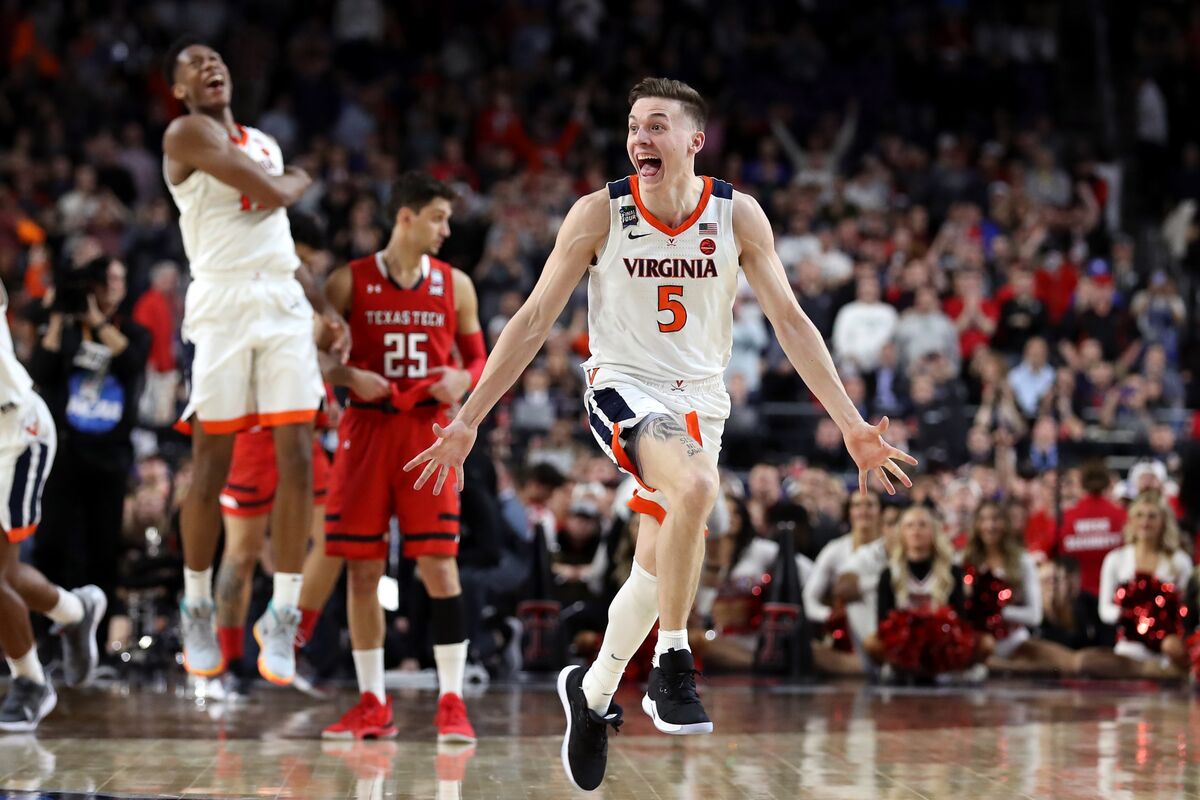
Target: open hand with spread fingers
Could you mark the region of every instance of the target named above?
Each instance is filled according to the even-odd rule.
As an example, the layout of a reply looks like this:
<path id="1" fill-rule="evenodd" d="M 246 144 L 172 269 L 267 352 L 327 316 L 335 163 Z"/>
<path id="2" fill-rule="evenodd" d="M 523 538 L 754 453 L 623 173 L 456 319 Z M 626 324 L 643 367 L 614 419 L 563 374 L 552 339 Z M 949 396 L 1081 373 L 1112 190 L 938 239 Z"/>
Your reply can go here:
<path id="1" fill-rule="evenodd" d="M 859 488 L 862 493 L 866 493 L 868 474 L 874 472 L 883 487 L 890 495 L 895 493 L 894 485 L 888 475 L 890 472 L 905 488 L 911 488 L 912 482 L 902 469 L 896 462 L 903 462 L 914 466 L 919 463 L 916 458 L 887 443 L 883 436 L 889 426 L 889 420 L 885 415 L 875 426 L 863 421 L 843 433 L 844 440 L 846 447 L 859 469 Z"/>
<path id="2" fill-rule="evenodd" d="M 413 485 L 416 490 L 421 490 L 436 470 L 438 474 L 433 487 L 433 495 L 439 495 L 449 473 L 454 472 L 457 490 L 462 491 L 464 483 L 463 476 L 463 465 L 475 442 L 477 434 L 477 430 L 456 419 L 444 428 L 434 423 L 433 430 L 438 437 L 436 442 L 405 465 L 404 471 L 409 472 L 424 464 L 424 468 Z"/>

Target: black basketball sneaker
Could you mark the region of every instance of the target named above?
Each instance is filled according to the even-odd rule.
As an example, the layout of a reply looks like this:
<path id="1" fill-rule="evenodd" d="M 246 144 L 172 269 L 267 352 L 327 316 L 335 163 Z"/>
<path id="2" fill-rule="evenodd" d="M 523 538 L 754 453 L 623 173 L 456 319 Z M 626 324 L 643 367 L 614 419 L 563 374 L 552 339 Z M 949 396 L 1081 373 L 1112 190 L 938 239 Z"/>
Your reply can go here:
<path id="1" fill-rule="evenodd" d="M 705 734 L 713 732 L 713 725 L 702 705 L 696 687 L 694 661 L 691 651 L 670 649 L 659 657 L 659 665 L 651 670 L 648 681 L 647 692 L 642 701 L 643 711 L 651 717 L 658 731 L 674 735 Z"/>
<path id="2" fill-rule="evenodd" d="M 567 724 L 561 751 L 562 763 L 568 778 L 576 788 L 586 791 L 595 790 L 603 780 L 607 761 L 608 730 L 609 726 L 618 731 L 623 722 L 622 709 L 615 703 L 611 703 L 608 711 L 603 717 L 589 708 L 582 687 L 582 681 L 587 669 L 581 666 L 576 665 L 566 667 L 560 672 L 557 683 L 558 693 L 566 715 Z"/>

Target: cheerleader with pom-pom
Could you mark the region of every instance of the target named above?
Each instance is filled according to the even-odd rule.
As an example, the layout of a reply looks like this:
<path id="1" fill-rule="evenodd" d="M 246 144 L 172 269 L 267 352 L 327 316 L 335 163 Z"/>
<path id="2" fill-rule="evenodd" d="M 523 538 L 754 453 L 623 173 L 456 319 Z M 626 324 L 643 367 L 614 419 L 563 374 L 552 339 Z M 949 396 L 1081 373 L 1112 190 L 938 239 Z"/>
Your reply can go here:
<path id="1" fill-rule="evenodd" d="M 1169 678 L 1182 676 L 1188 668 L 1188 657 L 1183 637 L 1184 624 L 1181 598 L 1192 570 L 1191 560 L 1180 547 L 1180 533 L 1171 509 L 1156 496 L 1142 494 L 1130 506 L 1124 532 L 1127 544 L 1110 552 L 1104 559 L 1101 571 L 1099 614 L 1102 621 L 1118 627 L 1118 641 L 1113 649 L 1090 648 L 1077 653 L 1080 673 L 1103 678 Z"/>
<path id="2" fill-rule="evenodd" d="M 964 670 L 990 656 L 987 637 L 978 637 L 962 617 L 964 599 L 962 569 L 954 564 L 952 548 L 933 512 L 925 506 L 912 506 L 903 513 L 899 521 L 900 538 L 889 554 L 889 564 L 880 578 L 877 603 L 879 627 L 865 642 L 865 650 L 877 663 L 890 665 L 899 672 L 925 677 Z"/>
<path id="3" fill-rule="evenodd" d="M 1014 529 L 1004 507 L 996 501 L 985 500 L 976 509 L 962 561 L 964 573 L 964 615 L 980 635 L 990 637 L 994 642 L 994 654 L 989 663 L 989 668 L 1022 673 L 1043 672 L 1070 673 L 1075 666 L 1075 653 L 1062 645 L 1034 638 L 1031 632 L 1041 625 L 1043 612 L 1041 588 L 1036 560 L 1025 548 L 1023 532 Z"/>

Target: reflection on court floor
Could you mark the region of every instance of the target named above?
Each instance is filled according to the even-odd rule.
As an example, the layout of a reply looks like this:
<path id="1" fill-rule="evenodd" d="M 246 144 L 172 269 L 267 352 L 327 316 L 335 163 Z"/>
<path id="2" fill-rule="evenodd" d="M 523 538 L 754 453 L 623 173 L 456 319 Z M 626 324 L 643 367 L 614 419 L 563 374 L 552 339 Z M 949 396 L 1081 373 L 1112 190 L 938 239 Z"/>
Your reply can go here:
<path id="1" fill-rule="evenodd" d="M 618 700 L 629 710 L 628 723 L 611 741 L 609 772 L 597 798 L 705 798 L 958 799 L 1200 798 L 1200 708 L 1189 693 L 1150 686 L 1055 686 L 997 685 L 976 689 L 887 690 L 850 684 L 815 687 L 775 687 L 723 682 L 703 686 L 716 729 L 714 735 L 673 738 L 659 734 L 637 712 L 637 694 L 623 691 Z M 170 693 L 144 692 L 112 687 L 62 695 L 59 709 L 36 736 L 0 737 L 0 797 L 53 797 L 382 798 L 547 800 L 580 795 L 564 779 L 559 760 L 562 714 L 551 685 L 496 686 L 468 700 L 481 737 L 476 747 L 437 747 L 426 693 L 408 690 L 395 695 L 400 739 L 380 742 L 323 742 L 316 737 L 340 706 L 269 688 L 238 702 L 202 703 Z"/>

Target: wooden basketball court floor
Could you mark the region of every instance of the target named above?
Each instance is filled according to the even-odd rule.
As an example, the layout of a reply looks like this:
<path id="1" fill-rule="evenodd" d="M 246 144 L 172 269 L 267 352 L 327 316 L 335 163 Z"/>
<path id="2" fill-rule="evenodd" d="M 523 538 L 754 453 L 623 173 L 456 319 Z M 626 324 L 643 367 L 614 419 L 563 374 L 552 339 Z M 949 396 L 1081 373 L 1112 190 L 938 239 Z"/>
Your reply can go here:
<path id="1" fill-rule="evenodd" d="M 976 688 L 887 689 L 846 683 L 805 686 L 757 685 L 749 681 L 713 680 L 700 685 L 716 731 L 710 736 L 670 737 L 657 733 L 640 710 L 636 689 L 624 686 L 617 699 L 625 706 L 627 725 L 610 742 L 609 775 L 594 797 L 668 800 L 834 798 L 839 800 L 947 798 L 1067 800 L 1141 798 L 1200 798 L 1200 707 L 1190 691 L 1143 685 L 993 684 Z M 179 692 L 135 690 L 119 685 L 60 693 L 59 708 L 34 735 L 0 737 L 0 797 L 13 798 L 419 798 L 431 800 L 513 798 L 536 800 L 590 796 L 572 788 L 562 774 L 559 752 L 564 719 L 552 683 L 494 685 L 466 700 L 481 740 L 473 750 L 439 751 L 432 725 L 433 691 L 393 691 L 400 737 L 388 742 L 322 743 L 318 733 L 355 699 L 348 689 L 329 702 L 265 686 L 239 702 L 200 702 Z"/>

